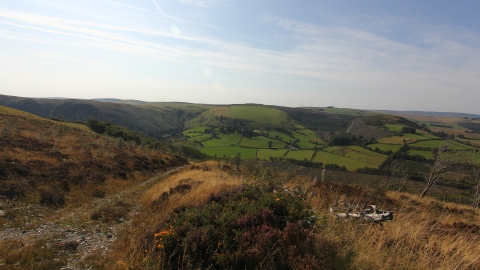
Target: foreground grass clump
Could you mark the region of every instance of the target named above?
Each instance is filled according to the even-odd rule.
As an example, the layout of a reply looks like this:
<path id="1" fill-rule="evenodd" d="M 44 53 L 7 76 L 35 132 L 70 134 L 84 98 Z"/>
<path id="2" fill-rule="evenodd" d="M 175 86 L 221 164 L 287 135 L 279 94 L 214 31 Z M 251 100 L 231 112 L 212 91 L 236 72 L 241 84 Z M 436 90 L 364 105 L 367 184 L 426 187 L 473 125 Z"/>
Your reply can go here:
<path id="1" fill-rule="evenodd" d="M 212 194 L 206 204 L 200 207 L 179 207 L 165 220 L 158 225 L 155 233 L 147 236 L 145 249 L 153 263 L 167 269 L 203 268 L 216 269 L 307 269 L 332 268 L 334 257 L 334 247 L 330 242 L 318 238 L 312 227 L 312 210 L 305 204 L 301 194 L 267 192 L 254 185 L 242 185 L 232 190 L 215 195 Z"/>

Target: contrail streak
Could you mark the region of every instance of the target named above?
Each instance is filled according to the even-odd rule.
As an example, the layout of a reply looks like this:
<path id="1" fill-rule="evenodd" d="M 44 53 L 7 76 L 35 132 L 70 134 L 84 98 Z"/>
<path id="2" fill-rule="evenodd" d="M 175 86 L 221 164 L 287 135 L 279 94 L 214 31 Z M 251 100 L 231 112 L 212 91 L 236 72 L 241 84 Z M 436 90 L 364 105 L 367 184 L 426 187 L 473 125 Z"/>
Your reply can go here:
<path id="1" fill-rule="evenodd" d="M 273 45 L 280 47 L 288 48 L 288 46 L 254 38 L 243 35 L 229 31 L 219 27 L 198 22 L 173 16 L 167 15 L 162 11 L 161 15 L 166 17 L 172 19 L 189 23 L 191 23 L 202 26 L 221 31 L 240 37 L 254 41 Z M 159 14 L 159 13 L 134 6 L 117 2 L 112 0 L 103 0 L 103 1 L 122 6 L 149 13 Z"/>
<path id="2" fill-rule="evenodd" d="M 152 1 L 154 4 L 158 9 L 161 13 L 162 15 L 166 16 L 166 14 L 164 12 L 155 0 L 152 0 Z"/>

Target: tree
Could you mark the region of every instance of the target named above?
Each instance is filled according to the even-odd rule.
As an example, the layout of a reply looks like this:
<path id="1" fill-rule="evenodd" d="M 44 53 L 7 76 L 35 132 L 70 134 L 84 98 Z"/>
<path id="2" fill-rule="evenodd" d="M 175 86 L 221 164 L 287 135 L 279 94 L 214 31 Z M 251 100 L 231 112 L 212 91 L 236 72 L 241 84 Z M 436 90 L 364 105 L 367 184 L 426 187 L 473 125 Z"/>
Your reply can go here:
<path id="1" fill-rule="evenodd" d="M 473 151 L 473 155 L 470 157 L 466 155 L 464 156 L 464 160 L 467 166 L 471 169 L 472 173 L 472 175 L 476 183 L 476 187 L 475 192 L 473 199 L 473 206 L 478 209 L 480 206 L 480 168 L 479 161 L 477 155 L 479 150 L 475 148 Z"/>
<path id="2" fill-rule="evenodd" d="M 273 143 L 272 142 L 270 139 L 268 142 L 268 148 L 272 148 Z"/>
<path id="3" fill-rule="evenodd" d="M 411 172 L 408 171 L 406 164 L 406 162 L 401 160 L 395 160 L 391 163 L 390 170 L 390 176 L 388 180 L 387 181 L 387 189 L 393 189 L 398 191 L 402 191 L 406 186 L 407 181 L 411 175 Z"/>
<path id="4" fill-rule="evenodd" d="M 426 185 L 420 196 L 422 199 L 431 187 L 448 172 L 445 170 L 459 160 L 456 152 L 451 151 L 448 147 L 449 142 L 444 141 L 440 146 L 434 153 L 434 161 L 428 173 L 425 173 L 425 177 Z"/>

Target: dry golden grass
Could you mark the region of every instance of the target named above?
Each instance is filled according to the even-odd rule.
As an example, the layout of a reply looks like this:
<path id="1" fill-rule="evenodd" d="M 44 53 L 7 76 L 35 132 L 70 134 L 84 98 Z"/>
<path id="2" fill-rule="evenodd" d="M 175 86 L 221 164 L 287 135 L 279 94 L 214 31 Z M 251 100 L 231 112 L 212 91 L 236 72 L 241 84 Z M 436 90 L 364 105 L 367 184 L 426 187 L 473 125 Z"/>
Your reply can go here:
<path id="1" fill-rule="evenodd" d="M 328 183 L 321 183 L 312 190 L 318 194 L 307 201 L 317 210 L 318 221 L 317 230 L 320 238 L 334 242 L 338 247 L 338 258 L 336 265 L 338 269 L 480 269 L 480 255 L 477 248 L 480 244 L 480 211 L 468 206 L 442 202 L 431 198 L 421 198 L 417 195 L 398 192 L 381 193 L 371 189 Z M 233 174 L 220 168 L 216 162 L 205 162 L 185 169 L 160 181 L 141 197 L 142 207 L 130 226 L 116 243 L 114 251 L 106 257 L 95 256 L 90 258 L 90 266 L 104 267 L 108 269 L 162 269 L 156 262 L 144 261 L 143 241 L 150 235 L 162 228 L 156 227 L 171 214 L 175 208 L 187 205 L 202 205 L 212 193 L 217 194 L 226 189 L 251 180 L 242 175 Z M 327 209 L 336 200 L 357 202 L 374 203 L 382 209 L 395 211 L 395 219 L 391 222 L 385 223 L 383 228 L 377 225 L 338 221 Z M 154 201 L 180 184 L 192 184 L 192 189 L 185 193 L 174 193 L 159 205 L 155 205 Z M 292 187 L 298 184 L 305 188 L 311 182 L 311 178 L 301 178 L 297 176 L 289 179 L 285 177 L 285 185 Z"/>
<path id="2" fill-rule="evenodd" d="M 11 240 L 17 238 L 16 232 L 33 230 L 48 223 L 68 227 L 88 227 L 91 221 L 90 214 L 97 206 L 97 201 L 102 201 L 94 194 L 105 194 L 104 206 L 108 208 L 110 201 L 122 199 L 117 194 L 128 194 L 125 199 L 133 201 L 141 194 L 141 184 L 158 173 L 165 172 L 168 168 L 185 165 L 186 161 L 174 155 L 140 147 L 134 144 L 96 134 L 78 126 L 46 119 L 9 109 L 0 108 L 0 192 L 1 208 L 5 213 L 5 217 L 0 217 L 0 233 L 11 229 L 13 233 L 2 234 L 6 238 L 0 240 L 0 268 L 15 269 L 59 269 L 54 265 L 65 266 L 63 262 L 58 265 L 56 258 L 64 259 L 62 247 L 53 246 L 43 247 L 45 241 L 54 242 L 54 235 L 41 235 L 46 239 L 40 239 L 33 233 L 32 239 L 25 243 L 20 240 Z M 38 261 L 37 254 L 44 257 L 46 268 Z M 30 252 L 35 246 L 46 251 Z M 44 198 L 53 198 L 57 201 L 52 203 Z"/>
<path id="3" fill-rule="evenodd" d="M 384 223 L 384 227 L 341 221 L 331 218 L 327 221 L 320 233 L 323 237 L 337 241 L 341 247 L 340 256 L 344 258 L 339 268 L 356 269 L 480 269 L 480 254 L 477 248 L 480 244 L 480 218 L 478 210 L 468 206 L 442 202 L 429 198 L 419 199 L 420 196 L 396 192 L 388 192 L 385 196 L 391 200 L 389 205 L 381 208 L 391 207 L 395 212 L 395 217 L 392 222 Z M 322 199 L 313 199 L 312 203 L 324 208 Z M 322 214 L 333 217 L 324 210 Z M 339 196 L 338 199 L 349 200 L 347 198 Z"/>
<path id="4" fill-rule="evenodd" d="M 173 212 L 173 209 L 183 206 L 200 205 L 205 203 L 212 193 L 217 194 L 227 189 L 237 186 L 244 181 L 241 176 L 236 176 L 222 169 L 218 166 L 218 162 L 208 161 L 207 162 L 196 164 L 184 169 L 180 172 L 160 181 L 145 193 L 141 198 L 142 206 L 133 221 L 131 227 L 126 230 L 116 244 L 114 251 L 107 258 L 92 258 L 92 261 L 101 261 L 100 265 L 109 265 L 108 269 L 126 269 L 129 267 L 147 267 L 148 263 L 138 261 L 144 251 L 141 244 L 146 235 L 155 233 L 155 229 L 158 224 Z M 172 195 L 158 207 L 153 207 L 152 203 L 163 195 L 162 194 L 179 185 L 180 184 L 192 184 L 192 189 L 186 193 L 176 194 Z M 156 266 L 151 266 L 154 270 Z"/>

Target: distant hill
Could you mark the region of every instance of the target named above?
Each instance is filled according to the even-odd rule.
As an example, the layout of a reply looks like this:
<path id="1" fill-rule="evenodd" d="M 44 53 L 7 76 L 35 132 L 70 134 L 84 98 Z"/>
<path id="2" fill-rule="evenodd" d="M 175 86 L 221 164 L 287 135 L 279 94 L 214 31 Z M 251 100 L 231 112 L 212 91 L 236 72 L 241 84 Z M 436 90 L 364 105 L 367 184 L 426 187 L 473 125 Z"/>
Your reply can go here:
<path id="1" fill-rule="evenodd" d="M 441 112 L 421 111 L 401 111 L 383 110 L 379 110 L 379 112 L 388 114 L 401 115 L 423 115 L 428 116 L 449 117 L 457 117 L 461 118 L 465 117 L 472 118 L 480 118 L 480 114 L 459 113 L 455 112 Z"/>
<path id="2" fill-rule="evenodd" d="M 147 104 L 148 102 L 137 100 L 126 100 L 111 98 L 100 98 L 98 99 L 94 99 L 92 100 L 103 102 L 120 103 L 125 104 L 136 105 L 140 105 Z"/>
<path id="3" fill-rule="evenodd" d="M 327 166 L 350 171 L 366 168 L 378 168 L 393 153 L 398 151 L 406 142 L 417 150 L 408 152 L 411 156 L 420 155 L 424 159 L 431 159 L 431 151 L 426 149 L 437 147 L 441 139 L 433 134 L 423 122 L 415 123 L 399 115 L 381 114 L 377 112 L 344 108 L 329 108 L 307 107 L 296 108 L 256 104 L 213 105 L 178 102 L 149 102 L 113 99 L 85 100 L 24 98 L 0 95 L 0 104 L 47 118 L 83 122 L 95 119 L 101 122 L 90 122 L 90 127 L 100 133 L 135 141 L 142 144 L 157 144 L 150 139 L 123 129 L 127 128 L 156 139 L 162 139 L 166 144 L 164 148 L 171 147 L 182 150 L 186 156 L 195 156 L 199 159 L 205 159 L 209 156 L 231 158 L 239 156 L 243 159 L 279 160 L 294 163 L 302 162 L 305 166 Z"/>
<path id="4" fill-rule="evenodd" d="M 164 134 L 172 130 L 182 128 L 182 123 L 180 119 L 182 115 L 182 111 L 172 108 L 159 111 L 143 107 L 127 104 L 107 102 L 103 102 L 92 100 L 60 99 L 52 99 L 26 98 L 0 95 L 0 104 L 9 107 L 24 111 L 47 118 L 56 118 L 64 120 L 85 122 L 91 119 L 96 119 L 120 125 L 155 138 L 162 138 Z"/>

